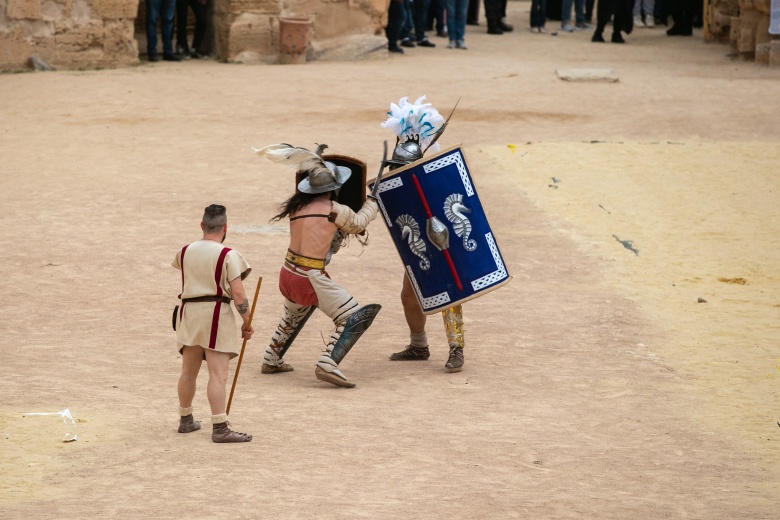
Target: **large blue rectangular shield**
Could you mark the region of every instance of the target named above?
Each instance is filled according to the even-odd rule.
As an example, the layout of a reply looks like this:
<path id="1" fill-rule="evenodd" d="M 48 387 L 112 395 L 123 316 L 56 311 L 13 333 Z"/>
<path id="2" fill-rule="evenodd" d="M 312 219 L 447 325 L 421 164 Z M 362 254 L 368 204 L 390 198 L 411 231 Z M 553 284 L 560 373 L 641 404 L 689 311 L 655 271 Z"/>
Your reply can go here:
<path id="1" fill-rule="evenodd" d="M 381 179 L 377 192 L 378 205 L 424 313 L 431 314 L 485 294 L 509 282 L 511 278 L 485 214 L 474 185 L 463 152 L 458 145 L 430 157 L 422 159 L 391 172 Z"/>

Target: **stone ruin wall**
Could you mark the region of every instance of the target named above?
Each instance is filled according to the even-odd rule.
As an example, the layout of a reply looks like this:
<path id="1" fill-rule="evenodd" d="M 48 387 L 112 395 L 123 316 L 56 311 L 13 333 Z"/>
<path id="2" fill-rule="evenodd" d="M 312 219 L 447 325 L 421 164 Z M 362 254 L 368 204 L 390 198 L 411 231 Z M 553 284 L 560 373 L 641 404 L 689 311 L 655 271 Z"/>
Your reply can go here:
<path id="1" fill-rule="evenodd" d="M 145 48 L 144 20 L 135 18 L 145 16 L 143 0 L 118 0 L 0 0 L 0 71 L 5 71 L 54 68 L 73 69 L 128 66 L 139 62 L 139 40 Z M 307 55 L 308 59 L 354 59 L 384 46 L 383 28 L 386 21 L 386 0 L 210 0 L 212 25 L 206 35 L 213 40 L 207 43 L 221 61 L 275 63 L 279 58 L 279 17 L 302 17 L 311 20 L 312 40 Z"/>
<path id="2" fill-rule="evenodd" d="M 67 69 L 127 66 L 138 63 L 139 50 L 138 41 L 145 47 L 143 0 L 126 0 L 0 0 L 0 71 L 53 67 Z M 279 17 L 304 17 L 312 20 L 312 40 L 307 59 L 350 59 L 381 48 L 384 44 L 382 29 L 386 21 L 386 0 L 210 0 L 212 24 L 207 34 L 207 46 L 213 49 L 220 61 L 276 63 L 279 51 Z M 768 34 L 771 0 L 704 0 L 704 37 L 707 41 L 728 43 L 741 58 L 780 67 L 780 36 Z"/>
<path id="3" fill-rule="evenodd" d="M 780 67 L 780 35 L 771 35 L 768 31 L 770 23 L 771 0 L 707 0 L 704 7 L 705 35 L 705 40 L 729 43 L 734 53 L 738 54 L 742 59 L 753 60 L 759 63 L 768 64 L 773 67 Z"/>
<path id="4" fill-rule="evenodd" d="M 386 40 L 383 35 L 383 28 L 386 22 L 386 0 L 215 0 L 214 16 L 215 49 L 220 60 L 232 62 L 262 62 L 273 63 L 277 61 L 279 50 L 279 17 L 306 18 L 312 21 L 312 42 L 307 54 L 309 60 L 348 59 L 357 57 L 386 46 Z"/>
<path id="5" fill-rule="evenodd" d="M 137 14 L 138 0 L 0 0 L 0 70 L 20 70 L 32 68 L 35 61 L 36 68 L 54 67 L 70 69 L 125 66 L 138 62 L 138 52 L 134 36 L 133 22 Z"/>

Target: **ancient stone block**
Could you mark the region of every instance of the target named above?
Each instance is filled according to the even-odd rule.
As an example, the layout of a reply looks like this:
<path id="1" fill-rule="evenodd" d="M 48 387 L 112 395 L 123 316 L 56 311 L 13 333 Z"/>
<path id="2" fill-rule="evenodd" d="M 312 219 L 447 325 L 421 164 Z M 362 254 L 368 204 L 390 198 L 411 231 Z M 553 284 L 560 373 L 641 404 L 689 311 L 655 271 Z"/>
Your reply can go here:
<path id="1" fill-rule="evenodd" d="M 280 14 L 280 5 L 278 0 L 223 0 L 215 4 L 215 12 L 222 14 L 240 14 L 244 13 L 261 14 Z"/>
<path id="2" fill-rule="evenodd" d="M 134 19 L 138 12 L 138 4 L 139 0 L 89 0 L 92 10 L 93 16 L 97 18 L 101 18 L 105 20 L 110 19 Z"/>
<path id="3" fill-rule="evenodd" d="M 768 43 L 772 38 L 769 32 L 770 19 L 768 15 L 763 15 L 756 25 L 756 44 Z"/>
<path id="4" fill-rule="evenodd" d="M 94 20 L 89 23 L 71 28 L 62 32 L 58 32 L 55 36 L 55 42 L 57 47 L 61 47 L 66 51 L 74 51 L 86 49 L 95 46 L 100 46 L 102 49 L 102 42 L 104 31 L 104 27 L 102 21 Z"/>
<path id="5" fill-rule="evenodd" d="M 84 68 L 85 69 L 92 69 L 106 64 L 102 48 L 98 47 L 93 47 L 86 49 L 81 49 L 77 50 L 72 48 L 60 47 L 58 46 L 51 61 L 57 68 L 61 69 L 65 68 L 72 69 Z"/>
<path id="6" fill-rule="evenodd" d="M 41 14 L 41 18 L 46 21 L 54 21 L 66 18 L 69 14 L 71 6 L 71 2 L 64 3 L 51 0 L 47 0 L 42 3 Z"/>
<path id="7" fill-rule="evenodd" d="M 780 40 L 774 40 L 769 42 L 770 46 L 769 58 L 768 63 L 770 67 L 780 67 Z"/>
<path id="8" fill-rule="evenodd" d="M 137 42 L 134 36 L 134 28 L 132 20 L 108 20 L 104 24 L 103 49 L 106 55 L 106 58 L 110 60 L 115 59 L 119 60 L 125 57 L 135 57 L 138 53 Z"/>
<path id="9" fill-rule="evenodd" d="M 260 55 L 269 55 L 274 53 L 274 48 L 271 37 L 272 32 L 271 27 L 271 17 L 266 15 L 248 14 L 243 14 L 235 19 L 230 26 L 226 44 L 226 60 L 233 61 L 240 53 L 249 51 L 258 53 Z"/>
<path id="10" fill-rule="evenodd" d="M 20 31 L 9 31 L 8 33 L 0 32 L 0 70 L 19 70 L 27 68 L 27 61 L 33 49 L 30 43 L 23 38 Z"/>
<path id="11" fill-rule="evenodd" d="M 739 37 L 737 44 L 737 49 L 740 53 L 745 54 L 751 54 L 755 52 L 755 30 L 751 27 L 744 27 L 740 30 Z"/>
<path id="12" fill-rule="evenodd" d="M 761 43 L 756 45 L 755 55 L 755 59 L 756 63 L 768 64 L 769 62 L 770 47 L 769 43 Z"/>
<path id="13" fill-rule="evenodd" d="M 41 0 L 8 0 L 7 7 L 7 14 L 9 19 L 40 19 L 41 15 Z"/>
<path id="14" fill-rule="evenodd" d="M 729 40 L 732 46 L 736 47 L 736 44 L 739 38 L 740 26 L 740 18 L 737 16 L 730 18 L 730 27 Z"/>
<path id="15" fill-rule="evenodd" d="M 756 30 L 762 15 L 754 10 L 743 13 L 740 17 L 739 34 L 737 42 L 737 48 L 738 52 L 746 57 L 752 56 L 755 52 L 756 40 Z"/>
<path id="16" fill-rule="evenodd" d="M 330 6 L 331 8 L 317 15 L 314 22 L 314 34 L 316 39 L 326 39 L 358 33 L 357 28 L 363 28 L 365 34 L 371 34 L 373 29 L 369 15 L 362 11 L 349 8 L 347 4 L 338 4 Z"/>

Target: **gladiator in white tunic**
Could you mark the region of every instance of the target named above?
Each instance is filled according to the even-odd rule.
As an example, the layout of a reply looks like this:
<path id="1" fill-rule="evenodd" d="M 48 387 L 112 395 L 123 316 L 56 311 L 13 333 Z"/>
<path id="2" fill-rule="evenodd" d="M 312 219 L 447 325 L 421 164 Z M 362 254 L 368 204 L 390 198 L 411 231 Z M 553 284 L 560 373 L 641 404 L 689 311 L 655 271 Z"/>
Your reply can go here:
<path id="1" fill-rule="evenodd" d="M 231 358 L 238 355 L 240 348 L 237 332 L 237 323 L 230 302 L 232 298 L 230 282 L 240 277 L 243 281 L 251 271 L 251 267 L 240 253 L 212 240 L 200 240 L 183 247 L 176 255 L 171 265 L 182 272 L 182 292 L 180 296 L 182 302 L 177 315 L 177 348 L 180 353 L 185 345 L 229 353 Z"/>

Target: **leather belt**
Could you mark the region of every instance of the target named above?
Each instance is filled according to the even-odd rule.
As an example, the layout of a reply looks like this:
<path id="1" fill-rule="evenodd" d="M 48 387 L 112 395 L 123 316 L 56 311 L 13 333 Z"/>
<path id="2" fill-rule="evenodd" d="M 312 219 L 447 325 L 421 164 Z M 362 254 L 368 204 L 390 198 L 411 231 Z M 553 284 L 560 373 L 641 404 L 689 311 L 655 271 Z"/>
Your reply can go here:
<path id="1" fill-rule="evenodd" d="M 316 259 L 296 254 L 288 250 L 285 259 L 288 262 L 296 266 L 322 270 L 325 268 L 325 259 Z"/>
<path id="2" fill-rule="evenodd" d="M 187 298 L 183 298 L 182 301 L 183 303 L 206 302 L 217 302 L 217 301 L 228 304 L 230 303 L 231 299 L 227 297 L 223 296 L 201 296 L 203 297 Z"/>

